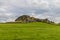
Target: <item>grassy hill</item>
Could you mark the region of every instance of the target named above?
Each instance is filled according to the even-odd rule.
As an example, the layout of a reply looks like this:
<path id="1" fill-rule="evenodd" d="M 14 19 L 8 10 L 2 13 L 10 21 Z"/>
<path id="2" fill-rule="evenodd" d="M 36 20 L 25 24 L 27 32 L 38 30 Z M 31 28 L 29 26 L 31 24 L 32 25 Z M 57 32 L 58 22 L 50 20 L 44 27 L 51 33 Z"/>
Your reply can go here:
<path id="1" fill-rule="evenodd" d="M 60 40 L 60 26 L 56 25 L 49 24 L 45 23 L 38 22 L 34 23 L 36 22 L 32 23 L 24 23 L 16 24 L 18 23 L 14 24 L 9 24 L 11 23 L 7 24 L 0 24 L 0 40 Z"/>

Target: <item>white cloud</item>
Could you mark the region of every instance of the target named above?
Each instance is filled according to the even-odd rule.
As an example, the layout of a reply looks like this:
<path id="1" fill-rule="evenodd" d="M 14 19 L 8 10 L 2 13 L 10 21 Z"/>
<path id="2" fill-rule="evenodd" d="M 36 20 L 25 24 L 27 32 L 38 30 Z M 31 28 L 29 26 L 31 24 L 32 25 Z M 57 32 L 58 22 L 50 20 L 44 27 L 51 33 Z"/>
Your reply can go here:
<path id="1" fill-rule="evenodd" d="M 6 11 L 6 9 L 2 8 L 0 8 L 0 11 Z"/>
<path id="2" fill-rule="evenodd" d="M 14 14 L 10 13 L 5 13 L 6 16 L 12 16 Z"/>

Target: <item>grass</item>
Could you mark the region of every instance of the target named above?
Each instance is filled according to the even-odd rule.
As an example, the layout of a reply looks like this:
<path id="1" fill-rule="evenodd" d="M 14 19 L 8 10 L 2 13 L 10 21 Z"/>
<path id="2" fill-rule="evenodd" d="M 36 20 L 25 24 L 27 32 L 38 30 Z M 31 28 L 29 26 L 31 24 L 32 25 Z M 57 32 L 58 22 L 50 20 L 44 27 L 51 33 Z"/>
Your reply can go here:
<path id="1" fill-rule="evenodd" d="M 7 24 L 0 24 L 0 40 L 60 40 L 60 26 L 56 25 L 49 24 L 37 22 L 35 23 L 28 23 L 22 24 L 24 23 L 20 24 L 9 24 L 11 23 Z"/>

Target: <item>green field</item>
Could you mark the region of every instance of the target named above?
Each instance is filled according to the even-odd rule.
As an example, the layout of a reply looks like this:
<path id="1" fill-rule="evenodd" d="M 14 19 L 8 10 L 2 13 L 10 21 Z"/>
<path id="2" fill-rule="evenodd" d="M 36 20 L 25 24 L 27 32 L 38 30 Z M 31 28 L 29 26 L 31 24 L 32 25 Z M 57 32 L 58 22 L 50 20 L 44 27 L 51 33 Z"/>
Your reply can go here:
<path id="1" fill-rule="evenodd" d="M 0 24 L 0 40 L 60 40 L 60 26 L 56 25 L 49 24 L 43 23 L 39 23 L 35 22 L 37 23 L 22 23 L 18 24 L 20 23 L 16 24 Z"/>

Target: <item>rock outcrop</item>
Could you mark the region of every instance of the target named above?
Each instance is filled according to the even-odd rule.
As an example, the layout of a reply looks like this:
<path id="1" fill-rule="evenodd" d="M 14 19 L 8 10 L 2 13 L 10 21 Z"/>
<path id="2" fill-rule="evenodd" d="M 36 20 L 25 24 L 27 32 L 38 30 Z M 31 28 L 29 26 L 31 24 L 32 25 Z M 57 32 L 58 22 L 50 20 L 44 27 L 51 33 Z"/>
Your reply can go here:
<path id="1" fill-rule="evenodd" d="M 23 15 L 19 17 L 14 21 L 17 22 L 23 23 L 34 22 L 41 22 L 48 23 L 52 23 L 54 22 L 47 20 L 49 19 L 40 19 L 33 17 L 31 17 L 27 15 Z"/>

